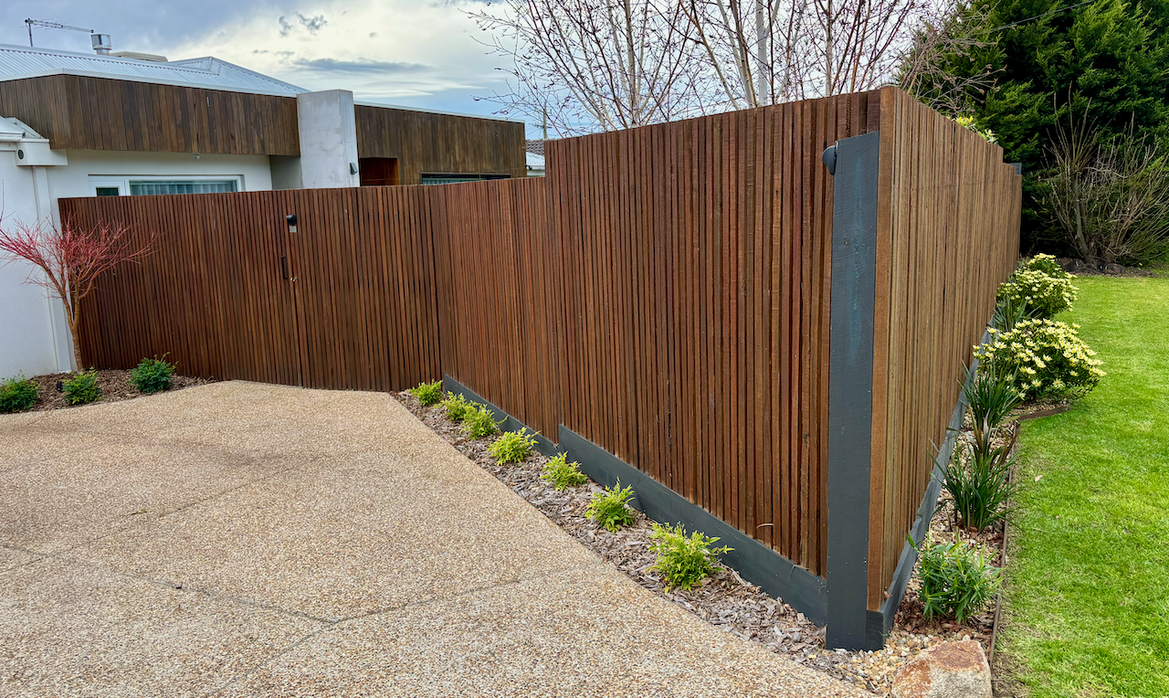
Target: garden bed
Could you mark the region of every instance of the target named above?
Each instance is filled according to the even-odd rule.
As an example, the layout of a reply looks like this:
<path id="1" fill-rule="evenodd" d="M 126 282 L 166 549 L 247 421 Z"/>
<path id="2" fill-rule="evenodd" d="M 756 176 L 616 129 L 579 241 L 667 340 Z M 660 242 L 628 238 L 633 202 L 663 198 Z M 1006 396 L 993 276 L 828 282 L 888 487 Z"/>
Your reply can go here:
<path id="1" fill-rule="evenodd" d="M 129 379 L 129 370 L 96 370 L 95 375 L 102 394 L 98 402 L 115 402 L 143 396 Z M 64 394 L 57 389 L 58 382 L 67 380 L 77 374 L 69 373 L 39 375 L 31 378 L 38 388 L 38 395 L 36 401 L 28 411 L 42 411 L 67 408 L 72 407 L 66 403 Z M 206 384 L 214 381 L 206 379 L 174 375 L 172 378 L 171 391 Z"/>
<path id="2" fill-rule="evenodd" d="M 540 477 L 546 458 L 536 454 L 517 464 L 500 465 L 487 452 L 495 437 L 469 438 L 461 425 L 447 420 L 441 407 L 423 407 L 415 396 L 403 391 L 394 396 L 425 424 L 471 460 L 488 471 L 590 549 L 645 588 L 738 637 L 759 644 L 779 654 L 879 695 L 888 695 L 894 673 L 903 663 L 931 645 L 950 640 L 976 639 L 988 650 L 995 616 L 993 606 L 964 625 L 948 621 L 925 621 L 914 578 L 896 616 L 894 627 L 884 649 L 870 652 L 831 651 L 824 649 L 824 631 L 789 606 L 742 579 L 735 571 L 719 564 L 715 575 L 694 589 L 666 591 L 660 576 L 651 568 L 657 558 L 649 549 L 653 522 L 638 511 L 634 524 L 612 534 L 584 515 L 594 493 L 602 490 L 595 482 L 558 491 Z M 936 540 L 947 540 L 956 535 L 947 522 L 950 510 L 941 506 L 931 525 Z M 1002 543 L 1001 531 L 981 534 L 977 539 L 997 561 Z"/>

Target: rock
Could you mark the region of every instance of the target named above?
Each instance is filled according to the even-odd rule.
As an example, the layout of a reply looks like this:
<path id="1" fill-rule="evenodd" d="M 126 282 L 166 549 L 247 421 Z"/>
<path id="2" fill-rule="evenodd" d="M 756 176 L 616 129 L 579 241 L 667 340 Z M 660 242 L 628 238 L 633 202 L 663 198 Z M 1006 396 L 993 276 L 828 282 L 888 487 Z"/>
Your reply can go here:
<path id="1" fill-rule="evenodd" d="M 941 643 L 924 651 L 901 667 L 894 677 L 891 695 L 895 698 L 992 698 L 992 689 L 990 668 L 980 643 L 973 640 Z"/>
<path id="2" fill-rule="evenodd" d="M 1123 273 L 1124 269 L 1121 265 L 1114 263 L 1110 263 L 1105 265 L 1103 269 L 1104 273 L 1111 275 L 1115 275 L 1119 276 Z"/>

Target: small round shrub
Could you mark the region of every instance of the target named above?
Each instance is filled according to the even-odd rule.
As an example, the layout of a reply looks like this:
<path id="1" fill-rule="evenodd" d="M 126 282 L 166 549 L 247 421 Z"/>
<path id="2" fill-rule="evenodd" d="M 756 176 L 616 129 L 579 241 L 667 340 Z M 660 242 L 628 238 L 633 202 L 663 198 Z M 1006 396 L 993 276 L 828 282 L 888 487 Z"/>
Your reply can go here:
<path id="1" fill-rule="evenodd" d="M 468 435 L 473 438 L 480 438 L 499 433 L 499 427 L 491 410 L 484 405 L 474 405 L 465 412 L 463 422 Z"/>
<path id="2" fill-rule="evenodd" d="M 1086 393 L 1106 374 L 1100 367 L 1103 362 L 1095 357 L 1096 353 L 1081 340 L 1075 330 L 1080 326 L 1047 319 L 1034 319 L 1021 321 L 1010 331 L 1002 332 L 990 328 L 991 340 L 975 348 L 975 354 L 980 362 L 979 370 L 996 376 L 1015 376 L 1015 388 L 1028 400 L 1040 398 L 1055 398 Z"/>
<path id="3" fill-rule="evenodd" d="M 489 454 L 500 464 L 521 462 L 531 454 L 535 446 L 535 435 L 522 429 L 504 433 L 491 444 L 488 449 Z"/>
<path id="4" fill-rule="evenodd" d="M 580 464 L 576 462 L 567 462 L 567 454 L 561 453 L 545 462 L 541 478 L 552 484 L 557 491 L 562 491 L 570 487 L 582 485 L 588 482 L 588 476 L 579 470 Z"/>
<path id="5" fill-rule="evenodd" d="M 0 413 L 12 413 L 27 410 L 35 403 L 38 393 L 37 385 L 31 380 L 19 376 L 14 378 L 0 381 Z"/>
<path id="6" fill-rule="evenodd" d="M 667 592 L 678 587 L 688 591 L 714 572 L 713 562 L 720 556 L 733 550 L 727 546 L 711 547 L 721 539 L 717 537 L 708 537 L 696 530 L 687 536 L 684 527 L 680 524 L 673 528 L 655 523 L 651 535 L 650 550 L 658 556 L 652 568 L 662 573 Z"/>
<path id="7" fill-rule="evenodd" d="M 172 378 L 175 372 L 175 366 L 167 362 L 164 358 L 144 358 L 129 374 L 130 380 L 141 393 L 148 394 L 169 390 L 172 384 Z"/>
<path id="8" fill-rule="evenodd" d="M 441 400 L 440 404 L 444 408 L 447 419 L 453 422 L 462 422 L 466 417 L 468 411 L 474 408 L 474 404 L 470 402 L 461 394 L 456 395 L 452 392 L 447 392 L 445 399 Z"/>
<path id="9" fill-rule="evenodd" d="M 443 398 L 442 385 L 442 381 L 438 380 L 430 383 L 421 383 L 416 387 L 407 389 L 407 392 L 417 398 L 422 406 L 428 407 L 438 403 Z"/>
<path id="10" fill-rule="evenodd" d="M 628 505 L 628 500 L 634 495 L 631 487 L 621 488 L 619 482 L 614 486 L 601 492 L 595 492 L 591 501 L 586 510 L 586 516 L 594 521 L 601 527 L 611 532 L 616 532 L 622 528 L 631 524 L 637 519 L 634 512 Z"/>
<path id="11" fill-rule="evenodd" d="M 88 372 L 80 372 L 64 382 L 63 390 L 66 403 L 73 406 L 91 403 L 101 398 L 101 389 L 97 383 L 96 372 L 92 369 Z"/>
<path id="12" fill-rule="evenodd" d="M 1061 269 L 1050 255 L 1038 255 L 1025 261 L 1016 270 L 999 288 L 997 297 L 1000 304 L 1021 305 L 1025 314 L 1035 318 L 1050 318 L 1059 313 L 1070 309 L 1076 298 L 1077 289 L 1072 283 L 1072 276 Z"/>

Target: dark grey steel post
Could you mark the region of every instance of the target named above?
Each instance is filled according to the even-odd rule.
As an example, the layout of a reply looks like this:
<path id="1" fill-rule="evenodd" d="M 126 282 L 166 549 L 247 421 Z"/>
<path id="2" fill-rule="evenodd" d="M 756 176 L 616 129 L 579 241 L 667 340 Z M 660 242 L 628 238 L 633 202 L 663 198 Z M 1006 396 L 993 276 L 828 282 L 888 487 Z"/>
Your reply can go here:
<path id="1" fill-rule="evenodd" d="M 836 142 L 834 160 L 826 152 L 824 160 L 834 172 L 830 345 L 827 521 L 828 537 L 827 564 L 827 647 L 864 650 L 873 641 L 867 636 L 867 591 L 874 312 L 879 136 L 876 132 Z"/>

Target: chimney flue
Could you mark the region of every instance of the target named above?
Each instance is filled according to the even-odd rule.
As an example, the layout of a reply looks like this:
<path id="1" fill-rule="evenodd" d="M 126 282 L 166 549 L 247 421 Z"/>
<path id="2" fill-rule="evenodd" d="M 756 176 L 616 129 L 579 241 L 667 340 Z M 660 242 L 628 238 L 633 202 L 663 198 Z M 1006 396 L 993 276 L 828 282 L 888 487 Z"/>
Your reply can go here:
<path id="1" fill-rule="evenodd" d="M 100 55 L 109 55 L 111 48 L 111 44 L 110 35 L 106 34 L 95 33 L 91 35 L 91 43 L 95 52 Z"/>

